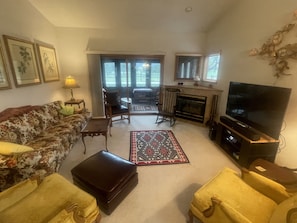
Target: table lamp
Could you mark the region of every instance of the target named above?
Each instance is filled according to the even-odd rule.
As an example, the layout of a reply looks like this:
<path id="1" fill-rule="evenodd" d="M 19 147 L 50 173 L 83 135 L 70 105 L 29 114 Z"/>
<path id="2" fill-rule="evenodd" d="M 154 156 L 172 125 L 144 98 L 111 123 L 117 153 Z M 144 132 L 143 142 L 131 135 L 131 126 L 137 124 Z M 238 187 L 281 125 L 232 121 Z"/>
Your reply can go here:
<path id="1" fill-rule="evenodd" d="M 74 101 L 75 101 L 74 97 L 73 96 L 73 88 L 77 88 L 81 87 L 77 84 L 75 79 L 71 76 L 67 76 L 65 80 L 64 88 L 72 90 L 71 91 L 71 99 L 69 100 Z"/>

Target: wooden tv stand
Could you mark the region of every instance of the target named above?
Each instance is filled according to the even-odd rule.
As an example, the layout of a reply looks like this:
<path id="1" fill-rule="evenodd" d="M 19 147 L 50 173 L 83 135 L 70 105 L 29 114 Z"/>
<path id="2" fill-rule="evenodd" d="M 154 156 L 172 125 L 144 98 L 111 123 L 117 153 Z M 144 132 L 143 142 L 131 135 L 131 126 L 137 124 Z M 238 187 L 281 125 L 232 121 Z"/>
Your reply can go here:
<path id="1" fill-rule="evenodd" d="M 279 144 L 279 140 L 274 139 L 263 133 L 259 132 L 257 133 L 260 135 L 260 139 L 256 141 L 251 140 L 244 135 L 238 132 L 231 127 L 226 124 L 219 121 L 216 134 L 216 138 L 215 140 L 218 145 L 230 156 L 235 163 L 241 165 L 239 166 L 248 168 L 251 163 L 256 159 L 261 158 L 269 161 L 274 163 L 275 158 L 278 148 Z"/>

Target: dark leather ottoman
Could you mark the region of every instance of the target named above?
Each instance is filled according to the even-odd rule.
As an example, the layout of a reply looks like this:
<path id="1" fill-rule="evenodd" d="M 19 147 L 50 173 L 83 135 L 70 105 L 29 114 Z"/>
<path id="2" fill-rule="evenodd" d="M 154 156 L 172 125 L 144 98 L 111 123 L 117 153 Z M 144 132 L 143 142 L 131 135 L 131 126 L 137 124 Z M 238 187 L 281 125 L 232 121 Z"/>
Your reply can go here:
<path id="1" fill-rule="evenodd" d="M 107 214 L 111 214 L 112 212 L 120 203 L 132 190 L 136 186 L 138 182 L 138 178 L 137 169 L 135 164 L 111 153 L 104 151 L 100 151 L 85 160 L 79 164 L 71 170 L 72 175 L 74 184 L 96 197 L 100 209 L 101 209 Z"/>

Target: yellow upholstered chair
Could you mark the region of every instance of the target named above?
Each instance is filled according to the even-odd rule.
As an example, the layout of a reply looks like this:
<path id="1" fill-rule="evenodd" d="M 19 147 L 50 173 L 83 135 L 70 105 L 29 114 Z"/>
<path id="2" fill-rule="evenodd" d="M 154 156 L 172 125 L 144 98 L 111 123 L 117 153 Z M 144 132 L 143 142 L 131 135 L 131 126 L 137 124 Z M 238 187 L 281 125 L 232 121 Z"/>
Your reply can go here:
<path id="1" fill-rule="evenodd" d="M 192 223 L 194 217 L 195 217 L 204 223 L 257 223 L 286 223 L 296 222 L 297 218 L 297 194 L 291 194 L 286 191 L 285 187 L 277 183 L 254 172 L 243 169 L 241 176 L 235 171 L 228 168 L 225 168 L 216 176 L 196 191 L 191 202 L 189 211 L 190 223 Z"/>
<path id="2" fill-rule="evenodd" d="M 0 222 L 19 223 L 19 222 L 26 223 L 37 223 L 45 222 L 56 223 L 60 222 L 75 223 L 91 223 L 100 221 L 100 215 L 98 206 L 95 198 L 77 187 L 57 173 L 54 173 L 44 178 L 41 182 L 29 179 L 21 182 L 1 192 L 0 193 Z"/>

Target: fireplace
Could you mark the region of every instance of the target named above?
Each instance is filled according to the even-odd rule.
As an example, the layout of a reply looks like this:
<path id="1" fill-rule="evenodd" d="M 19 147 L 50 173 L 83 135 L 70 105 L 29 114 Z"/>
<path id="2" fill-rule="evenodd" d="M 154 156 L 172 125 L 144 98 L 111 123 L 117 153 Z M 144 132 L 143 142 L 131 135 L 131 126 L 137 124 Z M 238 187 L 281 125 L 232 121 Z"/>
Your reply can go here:
<path id="1" fill-rule="evenodd" d="M 176 101 L 176 117 L 179 117 L 199 122 L 204 123 L 205 110 L 206 106 L 207 97 L 202 96 L 182 95 L 178 95 Z"/>
<path id="2" fill-rule="evenodd" d="M 203 123 L 203 124 L 207 125 L 212 122 L 218 120 L 217 108 L 219 104 L 222 90 L 217 89 L 208 87 L 198 86 L 176 85 L 163 85 L 162 88 L 164 92 L 167 89 L 178 89 L 179 93 L 174 98 L 174 105 L 179 104 L 177 109 L 177 113 L 179 117 Z M 181 97 L 177 100 L 177 96 Z M 167 102 L 170 100 L 164 100 Z"/>

